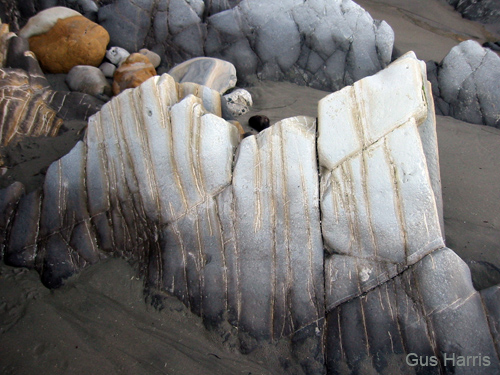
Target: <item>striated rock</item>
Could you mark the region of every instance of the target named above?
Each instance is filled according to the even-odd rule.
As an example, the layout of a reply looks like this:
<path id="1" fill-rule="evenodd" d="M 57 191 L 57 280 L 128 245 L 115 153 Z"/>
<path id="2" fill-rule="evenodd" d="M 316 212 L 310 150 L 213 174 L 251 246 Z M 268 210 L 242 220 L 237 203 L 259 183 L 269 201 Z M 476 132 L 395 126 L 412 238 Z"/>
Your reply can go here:
<path id="1" fill-rule="evenodd" d="M 147 49 L 144 49 L 139 50 L 139 53 L 145 55 L 149 60 L 154 67 L 155 68 L 156 68 L 160 65 L 161 61 L 161 57 L 156 53 Z"/>
<path id="2" fill-rule="evenodd" d="M 32 36 L 29 39 L 30 48 L 35 54 L 44 70 L 51 73 L 67 73 L 72 68 L 77 65 L 84 65 L 99 66 L 106 52 L 106 47 L 109 41 L 109 35 L 105 29 L 82 16 L 76 16 L 57 20 L 56 24 L 47 32 L 43 34 Z"/>
<path id="3" fill-rule="evenodd" d="M 441 188 L 432 183 L 432 179 L 439 181 L 439 176 L 430 176 L 428 163 L 438 167 L 437 154 L 426 153 L 425 149 L 437 149 L 435 129 L 431 138 L 420 136 L 418 127 L 423 125 L 430 114 L 427 105 L 427 98 L 432 96 L 425 80 L 425 64 L 421 65 L 414 55 L 409 54 L 402 57 L 382 71 L 322 99 L 319 104 L 318 157 L 321 170 L 321 204 L 323 237 L 326 249 L 331 255 L 326 262 L 326 273 L 336 281 L 327 292 L 327 306 L 331 308 L 388 280 L 436 249 L 444 246 L 440 223 L 440 215 L 436 201 L 441 201 Z M 386 109 L 389 105 L 393 108 L 389 113 Z"/>
<path id="4" fill-rule="evenodd" d="M 224 96 L 228 110 L 232 116 L 237 117 L 247 113 L 249 109 L 253 104 L 252 98 L 250 93 L 246 90 L 242 89 L 236 89 L 230 93 L 225 95 Z"/>
<path id="5" fill-rule="evenodd" d="M 27 23 L 19 32 L 19 36 L 28 39 L 34 36 L 44 34 L 51 30 L 55 26 L 59 20 L 63 20 L 72 17 L 80 16 L 82 15 L 78 12 L 69 8 L 63 7 L 52 7 L 42 11 L 38 13 L 34 16 L 29 19 Z"/>
<path id="6" fill-rule="evenodd" d="M 15 138 L 23 135 L 36 136 L 55 136 L 58 132 L 64 121 L 57 116 L 57 111 L 53 109 L 46 103 L 47 97 L 45 90 L 38 86 L 31 86 L 28 73 L 21 70 L 9 70 L 1 69 L 0 72 L 0 106 L 2 115 L 0 141 L 1 146 L 5 146 L 15 140 Z"/>
<path id="7" fill-rule="evenodd" d="M 121 65 L 130 55 L 128 51 L 123 48 L 115 46 L 106 51 L 106 58 L 113 64 L 117 66 Z"/>
<path id="8" fill-rule="evenodd" d="M 170 75 L 179 83 L 187 82 L 191 82 L 206 86 L 218 91 L 222 94 L 229 89 L 235 87 L 237 79 L 235 67 L 229 62 L 217 59 L 205 57 L 199 57 L 184 62 L 171 69 L 168 73 Z"/>
<path id="9" fill-rule="evenodd" d="M 69 276 L 113 253 L 138 263 L 148 289 L 160 298 L 164 292 L 175 296 L 203 319 L 207 327 L 215 327 L 230 336 L 235 334 L 243 351 L 250 351 L 262 341 L 279 341 L 284 370 L 292 363 L 301 365 L 305 373 L 393 373 L 406 366 L 407 355 L 435 356 L 438 366 L 416 370 L 427 373 L 474 373 L 474 367 L 449 368 L 444 356 L 488 356 L 488 371 L 500 372 L 496 343 L 498 310 L 496 288 L 478 294 L 472 285 L 468 268 L 443 242 L 439 172 L 433 100 L 424 65 L 410 52 L 383 70 L 321 100 L 317 119 L 301 116 L 282 120 L 255 136 L 251 135 L 240 141 L 237 127 L 206 110 L 220 93 L 192 83 L 177 84 L 170 75 L 156 76 L 112 99 L 90 120 L 85 140 L 48 169 L 43 191 L 22 196 L 22 186 L 0 193 L 0 232 L 6 232 L 2 257 L 8 264 L 38 269 L 45 285 L 56 288 Z"/>
<path id="10" fill-rule="evenodd" d="M 495 127 L 500 127 L 500 56 L 488 49 L 483 48 L 479 43 L 470 40 L 461 43 L 453 48 L 437 68 L 437 73 L 439 88 L 439 97 L 436 101 L 437 106 L 442 113 L 470 123 L 489 125 Z"/>
<path id="11" fill-rule="evenodd" d="M 53 91 L 42 72 L 34 55 L 28 48 L 27 42 L 24 38 L 14 37 L 10 40 L 6 68 L 0 70 L 2 84 L 0 86 L 1 96 L 0 105 L 2 109 L 0 118 L 1 140 L 1 145 L 6 146 L 22 136 L 53 136 L 57 134 L 62 125 L 64 120 L 81 120 L 85 121 L 102 107 L 103 102 L 85 94 Z"/>
<path id="12" fill-rule="evenodd" d="M 156 75 L 156 71 L 147 57 L 141 54 L 135 53 L 127 58 L 116 70 L 114 74 L 113 87 L 113 94 L 116 95 L 128 88 L 133 88 L 138 86 L 148 79 Z"/>
<path id="13" fill-rule="evenodd" d="M 71 90 L 85 93 L 106 101 L 111 97 L 112 93 L 111 87 L 102 71 L 98 67 L 78 65 L 72 68 L 66 77 L 66 82 Z"/>

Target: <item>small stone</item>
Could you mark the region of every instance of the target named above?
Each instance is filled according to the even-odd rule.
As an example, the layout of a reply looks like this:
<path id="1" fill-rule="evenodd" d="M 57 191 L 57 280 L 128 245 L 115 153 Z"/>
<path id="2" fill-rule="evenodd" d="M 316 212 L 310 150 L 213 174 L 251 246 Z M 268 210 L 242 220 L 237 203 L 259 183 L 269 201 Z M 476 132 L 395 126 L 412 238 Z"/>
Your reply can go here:
<path id="1" fill-rule="evenodd" d="M 226 100 L 226 105 L 229 111 L 233 116 L 237 117 L 242 115 L 248 112 L 253 103 L 251 95 L 247 90 L 241 89 L 237 89 L 228 94 L 224 95 L 224 97 Z"/>
<path id="2" fill-rule="evenodd" d="M 167 73 L 172 76 L 176 82 L 182 83 L 185 82 L 191 82 L 206 86 L 218 91 L 222 94 L 235 86 L 237 79 L 235 66 L 229 62 L 215 58 L 205 57 L 198 57 L 186 61 L 176 66 Z"/>
<path id="3" fill-rule="evenodd" d="M 150 61 L 152 65 L 156 68 L 159 66 L 161 62 L 161 58 L 158 54 L 154 52 L 144 48 L 144 49 L 139 50 L 139 53 L 146 56 Z"/>
<path id="4" fill-rule="evenodd" d="M 155 69 L 147 57 L 138 53 L 133 53 L 117 68 L 114 75 L 113 88 L 113 94 L 117 95 L 126 89 L 136 87 L 148 79 L 156 75 L 156 71 Z"/>
<path id="5" fill-rule="evenodd" d="M 51 73 L 68 73 L 74 66 L 81 65 L 85 65 L 98 66 L 102 61 L 106 52 L 106 47 L 109 41 L 109 35 L 104 28 L 82 16 L 76 16 L 58 20 L 54 26 L 47 32 L 43 34 L 32 36 L 29 40 L 30 49 L 34 52 L 44 70 Z"/>
<path id="6" fill-rule="evenodd" d="M 256 115 L 251 117 L 248 121 L 248 125 L 252 128 L 260 132 L 261 131 L 269 127 L 270 125 L 270 121 L 268 117 L 263 115 Z"/>
<path id="7" fill-rule="evenodd" d="M 106 101 L 108 100 L 112 94 L 111 86 L 108 82 L 103 72 L 98 68 L 91 66 L 84 66 L 80 65 L 72 68 L 66 77 L 66 82 L 71 90 L 85 93 Z"/>
<path id="8" fill-rule="evenodd" d="M 113 64 L 108 62 L 103 62 L 99 67 L 99 68 L 103 73 L 105 77 L 109 78 L 113 78 L 116 68 L 117 67 Z"/>
<path id="9" fill-rule="evenodd" d="M 112 63 L 117 66 L 121 65 L 130 55 L 128 51 L 123 48 L 115 46 L 116 47 L 111 47 L 106 53 L 106 58 Z"/>

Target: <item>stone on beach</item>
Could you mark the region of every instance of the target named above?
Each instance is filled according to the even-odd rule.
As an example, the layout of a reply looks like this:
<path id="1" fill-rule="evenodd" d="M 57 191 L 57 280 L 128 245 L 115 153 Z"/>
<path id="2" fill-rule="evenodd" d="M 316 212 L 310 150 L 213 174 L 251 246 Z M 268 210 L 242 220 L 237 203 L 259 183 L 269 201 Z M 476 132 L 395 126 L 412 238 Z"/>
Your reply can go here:
<path id="1" fill-rule="evenodd" d="M 250 107 L 252 107 L 253 103 L 251 95 L 247 90 L 241 89 L 236 89 L 230 93 L 225 95 L 224 96 L 228 110 L 232 116 L 237 117 L 242 115 L 248 112 Z"/>
<path id="2" fill-rule="evenodd" d="M 206 86 L 218 91 L 222 94 L 236 85 L 236 68 L 229 62 L 218 59 L 206 57 L 198 57 L 184 62 L 174 67 L 167 73 L 170 75 L 179 83 L 186 82 L 191 82 Z"/>
<path id="3" fill-rule="evenodd" d="M 103 59 L 106 52 L 106 47 L 109 41 L 109 35 L 105 29 L 82 16 L 80 15 L 58 20 L 54 26 L 46 32 L 42 34 L 31 36 L 29 39 L 30 48 L 35 54 L 44 70 L 51 73 L 68 73 L 75 65 L 84 65 L 99 66 Z"/>
<path id="4" fill-rule="evenodd" d="M 98 68 L 91 66 L 77 65 L 71 69 L 66 78 L 66 82 L 71 90 L 88 94 L 96 97 L 102 100 L 109 100 L 112 94 L 111 86 L 108 82 L 103 72 Z"/>
<path id="5" fill-rule="evenodd" d="M 148 49 L 142 48 L 144 49 L 139 50 L 139 53 L 145 55 L 150 61 L 152 65 L 156 68 L 160 65 L 161 61 L 161 57 L 156 53 Z"/>
<path id="6" fill-rule="evenodd" d="M 120 47 L 115 46 L 110 48 L 110 49 L 106 51 L 106 58 L 113 64 L 117 66 L 121 65 L 130 55 L 130 53 L 126 50 L 125 49 Z"/>
<path id="7" fill-rule="evenodd" d="M 129 88 L 137 87 L 148 79 L 156 75 L 156 71 L 155 69 L 147 57 L 138 53 L 133 53 L 124 60 L 114 73 L 113 88 L 113 94 L 117 95 L 121 92 Z"/>

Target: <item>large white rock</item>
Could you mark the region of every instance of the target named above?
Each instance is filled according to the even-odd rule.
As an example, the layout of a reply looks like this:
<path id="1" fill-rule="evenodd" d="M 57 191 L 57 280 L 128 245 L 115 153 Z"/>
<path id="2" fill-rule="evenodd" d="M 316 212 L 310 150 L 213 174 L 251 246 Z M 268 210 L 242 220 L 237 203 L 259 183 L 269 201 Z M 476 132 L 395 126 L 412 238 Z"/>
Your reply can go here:
<path id="1" fill-rule="evenodd" d="M 323 236 L 325 246 L 332 255 L 326 260 L 326 271 L 332 287 L 327 289 L 327 306 L 332 307 L 381 283 L 436 249 L 444 246 L 440 223 L 440 218 L 424 148 L 436 148 L 436 144 L 429 141 L 423 145 L 418 128 L 428 118 L 427 87 L 425 80 L 425 66 L 411 54 L 407 54 L 376 75 L 368 77 L 321 100 L 319 106 L 318 154 L 321 171 L 321 203 Z M 438 157 L 435 153 L 428 152 L 431 157 Z"/>

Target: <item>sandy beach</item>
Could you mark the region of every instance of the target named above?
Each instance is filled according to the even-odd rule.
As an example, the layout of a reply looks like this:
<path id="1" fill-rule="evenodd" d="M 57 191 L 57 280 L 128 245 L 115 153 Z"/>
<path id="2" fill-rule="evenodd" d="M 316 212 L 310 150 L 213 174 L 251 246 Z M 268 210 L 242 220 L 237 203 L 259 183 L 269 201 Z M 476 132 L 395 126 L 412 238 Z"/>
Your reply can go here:
<path id="1" fill-rule="evenodd" d="M 247 355 L 240 354 L 231 340 L 204 329 L 203 322 L 176 299 L 164 296 L 159 310 L 145 300 L 142 282 L 131 265 L 120 259 L 109 259 L 75 276 L 58 290 L 48 290 L 40 282 L 36 272 L 6 266 L 0 262 L 0 374 L 206 374 L 301 374 L 301 368 L 291 367 L 284 373 L 281 367 L 280 343 L 261 348 Z M 500 129 L 466 123 L 446 116 L 436 116 L 443 197 L 446 243 L 470 266 L 475 289 L 482 289 L 500 283 L 500 146 Z M 359 0 L 359 4 L 375 18 L 387 21 L 395 31 L 395 46 L 398 54 L 413 50 L 419 59 L 441 61 L 451 48 L 464 40 L 473 39 L 481 42 L 499 40 L 494 28 L 464 19 L 443 0 Z M 63 136 L 53 139 L 29 139 L 9 150 L 10 159 L 5 161 L 12 166 L 0 179 L 0 187 L 5 187 L 15 180 L 25 183 L 29 192 L 42 184 L 44 173 L 50 162 L 67 153 L 83 135 L 85 124 L 72 122 Z M 256 114 L 267 115 L 273 124 L 283 118 L 301 115 L 316 117 L 318 101 L 330 93 L 284 82 L 260 82 L 246 89 L 252 93 L 254 104 L 250 112 L 238 119 L 245 127 L 249 117 Z"/>

